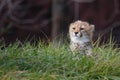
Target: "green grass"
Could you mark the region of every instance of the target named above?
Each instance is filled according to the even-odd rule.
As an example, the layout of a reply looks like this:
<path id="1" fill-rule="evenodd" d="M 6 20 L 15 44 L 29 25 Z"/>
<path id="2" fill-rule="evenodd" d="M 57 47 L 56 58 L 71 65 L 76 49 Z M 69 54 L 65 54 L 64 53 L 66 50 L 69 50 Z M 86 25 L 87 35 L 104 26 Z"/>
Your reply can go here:
<path id="1" fill-rule="evenodd" d="M 53 44 L 51 43 L 47 46 L 43 45 L 45 44 L 32 45 L 28 42 L 22 44 L 19 42 L 15 42 L 17 43 L 12 44 L 7 47 L 4 47 L 4 45 L 0 45 L 0 48 L 4 48 L 0 50 L 0 80 L 120 80 L 120 50 L 116 48 L 113 48 L 113 43 L 109 42 L 108 44 L 104 45 L 98 47 L 97 44 L 94 48 L 94 52 L 92 57 L 82 56 L 74 56 L 70 50 L 69 45 L 67 44 L 60 46 L 62 45 L 53 46 Z"/>

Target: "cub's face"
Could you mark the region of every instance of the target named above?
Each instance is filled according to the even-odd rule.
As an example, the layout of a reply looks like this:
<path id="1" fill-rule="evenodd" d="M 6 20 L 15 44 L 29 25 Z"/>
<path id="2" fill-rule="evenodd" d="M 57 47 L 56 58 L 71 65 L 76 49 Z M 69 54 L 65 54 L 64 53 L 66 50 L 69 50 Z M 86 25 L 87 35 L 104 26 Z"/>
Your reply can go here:
<path id="1" fill-rule="evenodd" d="M 70 37 L 73 38 L 82 38 L 85 37 L 83 38 L 88 37 L 91 39 L 93 34 L 94 29 L 94 25 L 91 25 L 86 22 L 81 21 L 77 20 L 79 21 L 75 21 L 75 22 L 70 24 L 69 31 Z"/>

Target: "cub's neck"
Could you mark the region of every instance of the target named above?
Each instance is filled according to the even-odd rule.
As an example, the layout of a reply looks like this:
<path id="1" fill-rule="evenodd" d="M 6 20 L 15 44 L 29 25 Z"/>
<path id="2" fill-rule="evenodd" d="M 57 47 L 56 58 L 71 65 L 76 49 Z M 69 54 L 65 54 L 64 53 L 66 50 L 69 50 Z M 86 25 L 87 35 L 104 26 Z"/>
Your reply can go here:
<path id="1" fill-rule="evenodd" d="M 88 36 L 84 36 L 82 37 L 71 37 L 71 42 L 78 43 L 82 44 L 87 42 L 91 42 L 90 38 Z"/>

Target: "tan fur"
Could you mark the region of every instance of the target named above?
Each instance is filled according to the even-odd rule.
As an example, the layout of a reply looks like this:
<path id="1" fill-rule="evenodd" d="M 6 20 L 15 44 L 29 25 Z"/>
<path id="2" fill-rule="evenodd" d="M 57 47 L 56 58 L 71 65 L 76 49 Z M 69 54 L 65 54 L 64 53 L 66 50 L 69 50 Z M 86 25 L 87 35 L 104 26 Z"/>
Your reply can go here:
<path id="1" fill-rule="evenodd" d="M 76 21 L 70 24 L 69 30 L 70 40 L 71 44 L 70 42 L 70 47 L 73 52 L 77 52 L 76 51 L 81 53 L 82 54 L 91 55 L 92 53 L 92 47 L 91 42 L 93 34 L 94 29 L 94 25 L 91 25 L 88 23 L 87 22 L 78 20 L 79 21 Z"/>

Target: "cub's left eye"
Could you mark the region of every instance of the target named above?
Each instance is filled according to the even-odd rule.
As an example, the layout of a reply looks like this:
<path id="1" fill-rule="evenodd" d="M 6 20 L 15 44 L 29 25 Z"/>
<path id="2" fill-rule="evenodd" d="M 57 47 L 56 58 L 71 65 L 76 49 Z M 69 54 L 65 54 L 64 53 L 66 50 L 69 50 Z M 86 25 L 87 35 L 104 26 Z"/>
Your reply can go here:
<path id="1" fill-rule="evenodd" d="M 80 30 L 84 30 L 84 28 L 80 28 Z"/>

